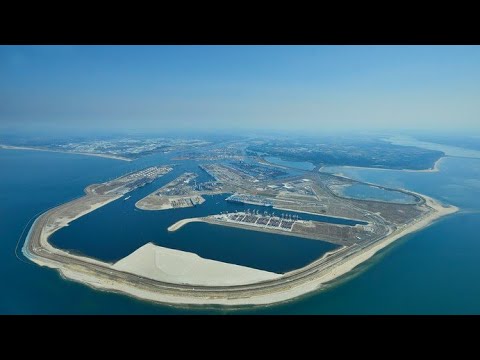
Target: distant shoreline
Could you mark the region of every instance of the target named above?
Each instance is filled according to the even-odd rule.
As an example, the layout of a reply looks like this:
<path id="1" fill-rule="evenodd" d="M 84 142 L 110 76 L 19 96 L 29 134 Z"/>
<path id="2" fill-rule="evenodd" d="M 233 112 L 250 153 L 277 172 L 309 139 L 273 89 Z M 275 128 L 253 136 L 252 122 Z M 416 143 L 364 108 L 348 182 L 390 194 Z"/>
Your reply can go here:
<path id="1" fill-rule="evenodd" d="M 54 150 L 50 149 L 40 148 L 34 147 L 16 146 L 0 144 L 0 149 L 11 150 L 19 150 L 40 151 L 49 152 L 62 153 L 80 155 L 93 156 L 106 158 L 125 161 L 132 161 L 134 160 L 124 157 L 115 155 L 96 153 L 77 152 L 71 151 Z"/>
<path id="2" fill-rule="evenodd" d="M 442 156 L 435 162 L 433 167 L 434 168 L 417 170 L 413 169 L 398 169 L 388 168 L 366 167 L 361 166 L 341 165 L 327 165 L 323 166 L 318 169 L 319 172 L 330 173 L 322 170 L 325 168 L 328 167 L 333 167 L 351 169 L 366 169 L 370 170 L 391 171 L 413 172 L 424 173 L 436 172 L 440 171 L 439 166 L 439 162 L 447 156 Z M 332 174 L 335 175 L 337 174 Z"/>
<path id="3" fill-rule="evenodd" d="M 160 281 L 138 276 L 133 273 L 120 271 L 111 264 L 89 257 L 77 255 L 55 247 L 49 243 L 50 236 L 76 219 L 122 197 L 121 195 L 96 195 L 89 185 L 85 190 L 86 195 L 47 211 L 38 217 L 31 227 L 22 249 L 23 255 L 39 265 L 58 269 L 64 277 L 101 289 L 125 293 L 141 299 L 163 303 L 188 305 L 222 305 L 227 306 L 250 305 L 266 305 L 286 301 L 320 289 L 325 284 L 350 271 L 399 238 L 426 227 L 439 218 L 459 210 L 454 206 L 444 206 L 426 195 L 421 195 L 430 211 L 411 222 L 396 229 L 380 240 L 367 244 L 363 247 L 357 244 L 339 249 L 303 267 L 284 274 L 278 278 L 245 285 L 211 286 Z M 198 219 L 183 219 L 169 227 L 168 231 L 174 231 L 189 222 L 202 220 Z"/>
<path id="4" fill-rule="evenodd" d="M 384 168 L 364 166 L 342 165 L 324 165 L 319 168 L 317 172 L 323 172 L 322 169 L 326 167 L 339 167 L 357 169 L 366 169 L 388 171 L 394 171 L 417 172 L 438 172 L 439 170 L 438 165 L 440 161 L 449 155 L 445 155 L 437 159 L 434 164 L 432 168 L 426 169 L 414 170 L 416 169 L 404 169 Z M 257 161 L 261 164 L 267 165 L 283 169 L 290 169 L 302 171 L 307 172 L 311 171 L 316 172 L 315 168 L 310 170 L 298 168 L 291 166 L 281 165 L 273 163 L 267 160 L 263 157 L 259 157 Z"/>

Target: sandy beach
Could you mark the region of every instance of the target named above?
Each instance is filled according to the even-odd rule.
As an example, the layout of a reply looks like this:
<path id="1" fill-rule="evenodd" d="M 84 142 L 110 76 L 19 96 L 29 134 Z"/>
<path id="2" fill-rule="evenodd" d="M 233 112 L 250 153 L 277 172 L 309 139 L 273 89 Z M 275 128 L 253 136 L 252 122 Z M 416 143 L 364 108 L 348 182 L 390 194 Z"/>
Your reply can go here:
<path id="1" fill-rule="evenodd" d="M 53 247 L 48 241 L 49 236 L 76 219 L 121 197 L 101 196 L 88 194 L 82 198 L 77 199 L 46 212 L 36 219 L 30 230 L 22 250 L 25 256 L 40 265 L 58 269 L 64 277 L 98 288 L 118 292 L 126 293 L 141 299 L 170 304 L 201 305 L 209 304 L 234 306 L 243 305 L 265 305 L 289 300 L 321 288 L 325 284 L 347 273 L 401 237 L 424 228 L 441 217 L 456 212 L 458 208 L 451 206 L 444 206 L 428 196 L 421 195 L 432 210 L 416 221 L 398 229 L 382 239 L 362 248 L 358 245 L 339 248 L 302 268 L 281 275 L 236 265 L 201 258 L 195 254 L 157 247 L 152 244 L 143 246 L 128 256 L 113 264 L 78 255 Z M 194 218 L 181 220 L 169 227 L 169 231 L 174 231 L 191 221 L 202 221 L 202 219 Z M 209 277 L 216 280 L 211 283 Z"/>
<path id="2" fill-rule="evenodd" d="M 323 285 L 347 273 L 376 254 L 376 253 L 389 245 L 398 239 L 406 235 L 419 230 L 427 226 L 439 218 L 452 213 L 459 209 L 455 207 L 443 207 L 432 199 L 428 198 L 428 204 L 438 211 L 420 220 L 413 225 L 403 229 L 398 230 L 379 242 L 357 253 L 356 255 L 340 261 L 335 265 L 322 272 L 313 280 L 302 283 L 297 286 L 284 287 L 284 291 L 258 293 L 250 297 L 236 298 L 235 297 L 227 298 L 220 297 L 216 298 L 196 297 L 183 298 L 170 294 L 165 294 L 155 293 L 142 288 L 136 288 L 122 283 L 118 284 L 106 281 L 100 281 L 91 275 L 79 276 L 78 273 L 63 272 L 66 277 L 82 282 L 89 283 L 96 287 L 117 291 L 125 292 L 138 298 L 174 304 L 206 305 L 204 304 L 237 306 L 246 305 L 265 305 L 283 302 L 320 289 Z M 344 249 L 337 249 L 337 253 Z M 298 269 L 292 272 L 297 272 L 302 269 Z M 320 259 L 317 262 L 324 260 Z M 282 275 L 285 276 L 290 273 Z"/>
<path id="3" fill-rule="evenodd" d="M 133 161 L 133 160 L 125 157 L 107 154 L 93 153 L 78 152 L 68 151 L 53 150 L 33 147 L 12 146 L 0 144 L 0 149 L 13 150 L 22 150 L 37 151 L 50 152 L 61 153 L 81 155 L 101 157 L 106 158 L 125 161 Z"/>
<path id="4" fill-rule="evenodd" d="M 408 226 L 399 229 L 380 241 L 359 252 L 356 256 L 353 256 L 346 261 L 334 267 L 323 276 L 318 279 L 318 285 L 320 285 L 330 281 L 350 271 L 355 267 L 370 258 L 376 253 L 400 238 L 424 228 L 440 218 L 458 211 L 459 209 L 454 206 L 444 207 L 433 199 L 424 195 L 420 195 L 425 198 L 428 205 L 436 211 L 412 224 Z"/>
<path id="5" fill-rule="evenodd" d="M 370 170 L 387 171 L 399 171 L 403 172 L 426 173 L 437 172 L 440 170 L 439 167 L 440 162 L 447 156 L 443 156 L 437 160 L 434 164 L 433 168 L 429 169 L 418 170 L 410 169 L 394 169 L 382 168 L 370 167 L 348 166 L 333 166 L 337 168 L 354 169 L 366 169 Z M 326 172 L 322 169 L 327 168 L 331 166 L 323 166 L 317 171 L 322 172 Z M 340 176 L 344 175 L 340 173 L 336 173 L 332 175 Z"/>

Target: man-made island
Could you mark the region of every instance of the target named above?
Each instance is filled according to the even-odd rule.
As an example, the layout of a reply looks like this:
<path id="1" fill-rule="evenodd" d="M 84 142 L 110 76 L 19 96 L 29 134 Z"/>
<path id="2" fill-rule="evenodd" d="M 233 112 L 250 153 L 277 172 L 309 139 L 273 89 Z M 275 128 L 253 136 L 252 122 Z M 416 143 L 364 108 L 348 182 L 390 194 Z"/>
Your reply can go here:
<path id="1" fill-rule="evenodd" d="M 67 278 L 87 284 L 96 288 L 126 293 L 142 299 L 171 304 L 211 304 L 226 305 L 271 304 L 291 299 L 310 292 L 348 272 L 399 238 L 427 226 L 438 218 L 457 211 L 456 207 L 442 205 L 429 197 L 409 191 L 377 187 L 386 192 L 398 192 L 410 198 L 408 203 L 354 199 L 342 196 L 338 189 L 361 183 L 351 179 L 315 172 L 306 172 L 300 176 L 286 177 L 274 171 L 263 170 L 261 166 L 207 164 L 198 171 L 206 171 L 215 179 L 209 183 L 191 185 L 194 174 L 183 174 L 175 181 L 154 192 L 162 200 L 179 187 L 183 198 L 215 193 L 230 193 L 229 201 L 259 204 L 265 207 L 264 212 L 246 210 L 241 212 L 218 214 L 200 218 L 184 219 L 168 228 L 172 232 L 192 221 L 208 222 L 213 226 L 230 226 L 302 237 L 335 243 L 337 248 L 302 268 L 280 274 L 202 258 L 195 254 L 161 247 L 148 243 L 114 264 L 75 254 L 52 246 L 48 241 L 51 235 L 74 220 L 107 204 L 169 172 L 171 167 L 157 166 L 129 174 L 105 183 L 90 185 L 85 190 L 85 196 L 47 211 L 36 219 L 29 232 L 23 248 L 24 255 L 40 265 L 57 269 Z M 313 220 L 303 220 L 300 216 L 305 213 L 318 215 Z M 281 209 L 292 211 L 299 215 L 277 213 Z M 137 203 L 137 207 L 145 202 L 149 195 Z M 156 206 L 154 201 L 149 206 Z"/>
<path id="2" fill-rule="evenodd" d="M 132 161 L 141 157 L 157 153 L 167 153 L 173 151 L 185 150 L 207 146 L 211 142 L 196 139 L 162 138 L 125 138 L 111 137 L 104 139 L 84 139 L 82 142 L 77 139 L 50 141 L 52 140 L 22 141 L 15 141 L 9 144 L 0 144 L 0 149 L 42 151 L 94 156 L 114 159 L 126 161 Z"/>

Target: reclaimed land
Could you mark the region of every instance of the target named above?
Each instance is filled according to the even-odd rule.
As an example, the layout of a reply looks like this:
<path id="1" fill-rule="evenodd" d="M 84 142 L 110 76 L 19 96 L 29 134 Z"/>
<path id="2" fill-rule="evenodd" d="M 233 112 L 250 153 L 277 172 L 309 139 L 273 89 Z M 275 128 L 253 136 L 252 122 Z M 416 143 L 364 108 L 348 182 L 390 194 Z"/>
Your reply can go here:
<path id="1" fill-rule="evenodd" d="M 371 257 L 377 252 L 402 237 L 427 226 L 441 217 L 456 212 L 458 208 L 451 206 L 444 206 L 424 195 L 420 195 L 424 201 L 428 211 L 411 222 L 391 231 L 385 236 L 362 243 L 343 247 L 303 267 L 274 278 L 250 284 L 210 285 L 187 284 L 188 279 L 182 278 L 180 283 L 153 279 L 159 274 L 152 275 L 140 272 L 136 274 L 117 269 L 121 266 L 70 253 L 52 246 L 48 240 L 52 234 L 82 216 L 121 197 L 121 195 L 100 195 L 95 192 L 95 184 L 84 189 L 87 195 L 47 211 L 36 219 L 29 232 L 22 250 L 25 256 L 40 265 L 58 269 L 64 277 L 101 289 L 129 294 L 138 298 L 162 303 L 200 305 L 224 305 L 228 306 L 273 304 L 295 298 L 318 289 L 324 284 L 331 281 L 348 272 Z M 154 258 L 158 247 L 146 247 L 144 256 Z M 182 258 L 188 265 L 188 258 L 192 258 L 191 254 Z M 178 228 L 179 224 L 171 226 L 171 230 Z"/>

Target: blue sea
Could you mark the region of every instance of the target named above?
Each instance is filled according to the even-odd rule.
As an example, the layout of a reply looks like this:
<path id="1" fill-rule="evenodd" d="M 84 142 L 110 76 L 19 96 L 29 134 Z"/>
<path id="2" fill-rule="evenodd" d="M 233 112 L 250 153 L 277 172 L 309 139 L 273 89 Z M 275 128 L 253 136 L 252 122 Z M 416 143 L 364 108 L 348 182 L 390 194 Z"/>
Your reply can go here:
<path id="1" fill-rule="evenodd" d="M 136 201 L 184 171 L 195 171 L 200 175 L 196 182 L 210 180 L 206 173 L 199 171 L 194 161 L 172 161 L 168 155 L 156 154 L 131 162 L 77 155 L 30 151 L 0 150 L 0 273 L 1 279 L 0 314 L 242 314 L 246 313 L 265 314 L 480 314 L 480 238 L 478 234 L 480 219 L 480 160 L 450 157 L 441 160 L 439 172 L 409 172 L 332 167 L 326 170 L 385 186 L 410 189 L 460 207 L 461 211 L 398 241 L 326 289 L 280 305 L 234 309 L 165 306 L 139 300 L 124 295 L 94 290 L 87 286 L 63 279 L 56 270 L 41 267 L 25 259 L 20 250 L 30 223 L 40 212 L 83 195 L 84 186 L 114 178 L 127 172 L 155 164 L 178 164 L 174 171 L 153 183 L 132 193 L 128 201 L 119 200 L 81 218 L 55 234 L 52 240 L 56 245 L 108 261 L 116 261 L 150 240 L 158 245 L 194 252 L 204 257 L 280 272 L 286 271 L 311 261 L 334 246 L 324 242 L 203 224 L 190 224 L 176 232 L 168 234 L 164 228 L 181 218 L 244 208 L 258 209 L 250 205 L 229 204 L 223 201 L 227 194 L 207 197 L 207 202 L 197 207 L 161 212 L 146 212 L 133 208 Z"/>

